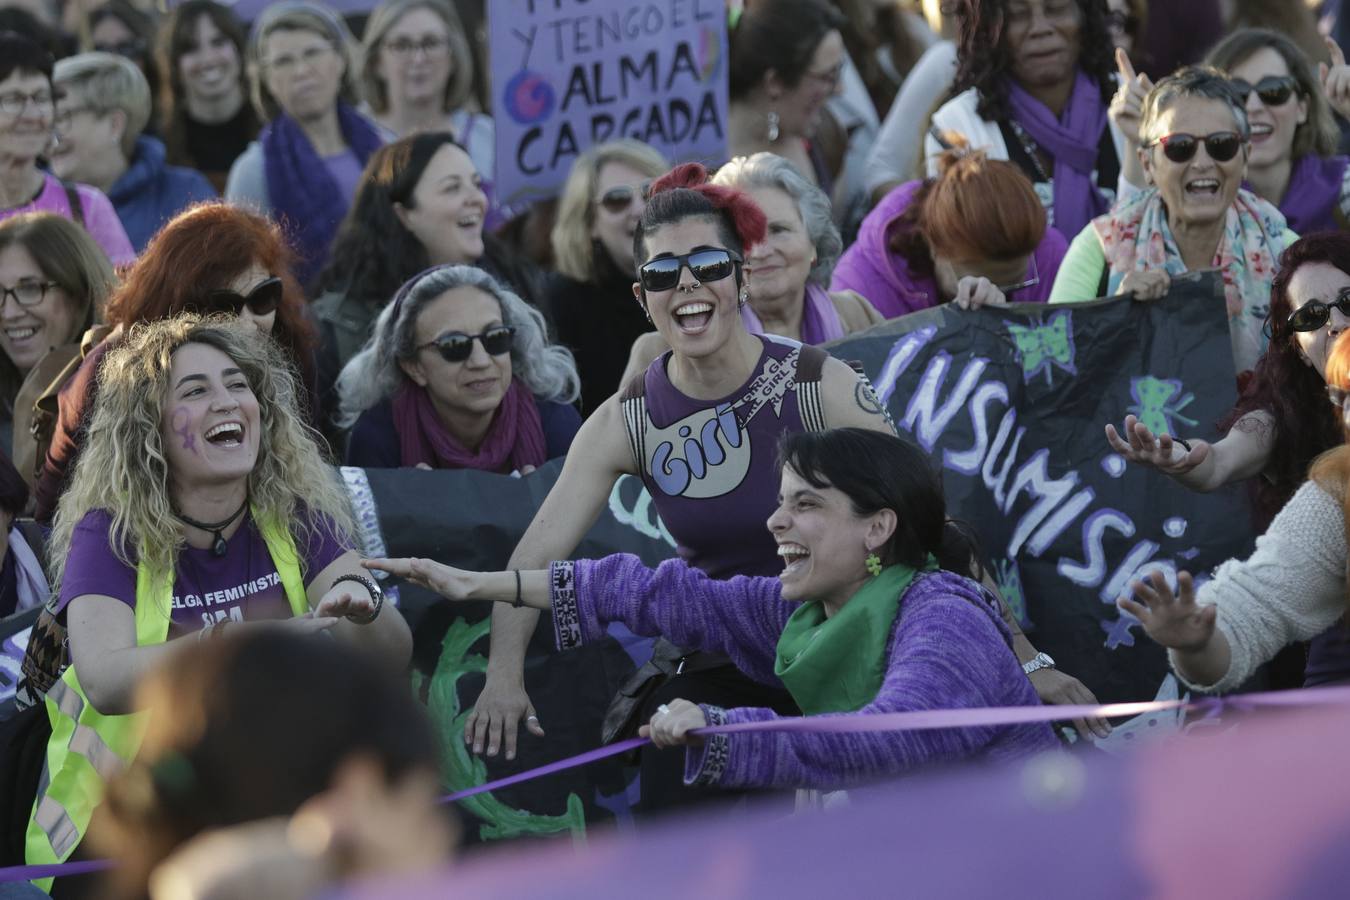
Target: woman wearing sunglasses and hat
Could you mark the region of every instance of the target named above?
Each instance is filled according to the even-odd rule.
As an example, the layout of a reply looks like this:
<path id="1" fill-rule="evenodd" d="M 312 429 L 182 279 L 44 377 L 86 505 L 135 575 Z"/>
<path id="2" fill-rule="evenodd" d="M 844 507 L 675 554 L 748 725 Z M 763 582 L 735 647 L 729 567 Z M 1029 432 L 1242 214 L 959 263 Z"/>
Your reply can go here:
<path id="1" fill-rule="evenodd" d="M 1171 277 L 1199 269 L 1219 268 L 1223 275 L 1235 367 L 1239 374 L 1251 370 L 1265 348 L 1264 326 L 1279 253 L 1296 238 L 1275 206 L 1242 188 L 1250 146 L 1250 128 L 1242 96 L 1224 74 L 1209 67 L 1187 67 L 1157 82 L 1143 103 L 1139 133 L 1143 144 L 1139 157 L 1149 188 L 1118 204 L 1109 214 L 1096 218 L 1073 239 L 1051 292 L 1050 302 L 1081 302 L 1105 295 L 1131 294 L 1138 299 L 1154 299 L 1166 293 Z"/>
<path id="2" fill-rule="evenodd" d="M 345 464 L 370 468 L 470 468 L 493 472 L 526 474 L 545 462 L 566 453 L 581 423 L 573 403 L 579 392 L 579 381 L 570 351 L 547 342 L 544 317 L 484 271 L 465 265 L 444 265 L 423 272 L 407 282 L 380 314 L 370 341 L 344 368 L 338 381 L 342 426 L 353 426 L 346 453 Z"/>
<path id="3" fill-rule="evenodd" d="M 196 206 L 176 216 L 156 235 L 108 302 L 104 328 L 91 330 L 85 337 L 83 363 L 58 394 L 53 435 L 35 489 L 35 518 L 48 523 L 80 452 L 86 423 L 94 405 L 99 367 L 105 354 L 131 325 L 171 317 L 183 312 L 234 314 L 272 336 L 301 377 L 308 401 L 306 415 L 312 418 L 317 388 L 314 372 L 315 338 L 305 312 L 303 294 L 290 273 L 291 256 L 278 227 L 259 215 L 225 203 L 213 202 Z"/>

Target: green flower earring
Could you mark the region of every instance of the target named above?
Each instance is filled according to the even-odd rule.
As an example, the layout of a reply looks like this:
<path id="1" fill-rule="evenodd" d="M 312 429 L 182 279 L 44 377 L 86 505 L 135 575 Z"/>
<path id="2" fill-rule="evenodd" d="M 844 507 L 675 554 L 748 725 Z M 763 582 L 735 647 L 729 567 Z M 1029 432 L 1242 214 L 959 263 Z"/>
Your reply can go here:
<path id="1" fill-rule="evenodd" d="M 865 567 L 871 576 L 876 576 L 880 574 L 883 568 L 880 557 L 873 551 L 870 550 L 865 560 Z"/>

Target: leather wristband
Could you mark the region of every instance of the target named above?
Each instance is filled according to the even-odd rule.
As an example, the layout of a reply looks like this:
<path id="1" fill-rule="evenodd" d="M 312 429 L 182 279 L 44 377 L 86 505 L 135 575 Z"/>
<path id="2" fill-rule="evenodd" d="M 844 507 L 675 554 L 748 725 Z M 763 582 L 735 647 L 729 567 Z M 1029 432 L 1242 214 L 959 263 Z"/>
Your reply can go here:
<path id="1" fill-rule="evenodd" d="M 367 617 L 361 618 L 349 615 L 345 618 L 354 623 L 364 625 L 372 623 L 378 616 L 382 609 L 384 601 L 384 595 L 382 590 L 375 581 L 367 577 L 356 574 L 344 574 L 335 578 L 332 586 L 335 587 L 339 582 L 348 581 L 357 583 L 366 588 L 374 604 L 373 612 Z"/>

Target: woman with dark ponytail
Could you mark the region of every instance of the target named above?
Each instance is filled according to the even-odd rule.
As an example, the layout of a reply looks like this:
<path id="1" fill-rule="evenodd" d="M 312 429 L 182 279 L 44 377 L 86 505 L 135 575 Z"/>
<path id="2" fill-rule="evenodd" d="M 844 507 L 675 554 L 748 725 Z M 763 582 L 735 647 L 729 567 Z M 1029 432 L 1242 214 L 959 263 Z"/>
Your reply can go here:
<path id="1" fill-rule="evenodd" d="M 369 560 L 365 565 L 408 578 L 453 600 L 498 600 L 553 611 L 557 643 L 562 650 L 604 636 L 606 623 L 617 620 L 641 635 L 661 635 L 687 646 L 727 654 L 739 669 L 762 683 L 780 679 L 804 713 L 873 715 L 918 710 L 1037 705 L 1040 699 L 1019 666 L 996 599 L 971 578 L 975 548 L 962 529 L 947 518 L 941 480 L 924 453 L 907 439 L 855 427 L 786 436 L 780 455 L 781 479 L 777 506 L 766 522 L 785 567 L 778 577 L 741 577 L 719 582 L 681 560 L 667 561 L 653 571 L 628 554 L 592 561 L 555 561 L 547 571 L 468 573 L 426 560 Z M 707 725 L 765 721 L 781 717 L 767 708 L 725 708 L 673 698 L 640 731 L 662 747 L 686 745 L 685 783 L 729 788 L 782 787 L 834 789 L 913 771 L 929 764 L 1014 758 L 1056 746 L 1047 724 L 868 733 L 746 732 L 705 738 L 689 732 Z"/>

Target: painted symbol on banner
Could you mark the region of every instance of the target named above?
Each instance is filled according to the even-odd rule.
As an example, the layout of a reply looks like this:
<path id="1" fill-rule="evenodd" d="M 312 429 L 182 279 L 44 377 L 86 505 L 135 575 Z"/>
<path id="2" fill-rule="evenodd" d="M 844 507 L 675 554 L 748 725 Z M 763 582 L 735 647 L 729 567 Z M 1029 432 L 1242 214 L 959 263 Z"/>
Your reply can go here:
<path id="1" fill-rule="evenodd" d="M 538 73 L 522 69 L 507 82 L 504 93 L 504 107 L 513 120 L 520 124 L 532 124 L 548 118 L 554 110 L 556 99 L 552 86 Z"/>
<path id="2" fill-rule="evenodd" d="M 1121 646 L 1131 647 L 1135 646 L 1135 636 L 1130 629 L 1141 624 L 1137 618 L 1122 610 L 1118 618 L 1110 621 L 1101 621 L 1100 625 L 1107 635 L 1105 646 L 1113 650 Z"/>
<path id="3" fill-rule="evenodd" d="M 1037 376 L 1044 373 L 1047 387 L 1053 386 L 1053 373 L 1055 366 L 1071 375 L 1076 375 L 1075 350 L 1073 342 L 1071 314 L 1069 310 L 1062 310 L 1051 315 L 1048 320 L 1035 320 L 1029 325 L 1019 325 L 1008 322 L 1006 326 L 1016 348 L 1023 372 L 1024 382 L 1029 383 Z"/>
<path id="4" fill-rule="evenodd" d="M 1165 434 L 1177 436 L 1176 422 L 1195 427 L 1198 421 L 1182 414 L 1182 410 L 1192 403 L 1195 395 L 1185 391 L 1182 382 L 1176 379 L 1161 379 L 1151 376 L 1131 378 L 1131 394 L 1136 402 L 1126 409 L 1136 415 L 1141 423 L 1156 435 Z"/>
<path id="5" fill-rule="evenodd" d="M 1007 559 L 993 560 L 993 577 L 1000 594 L 1007 603 L 1019 625 L 1024 631 L 1030 629 L 1033 624 L 1029 617 L 1026 600 L 1019 568 L 1015 560 Z"/>

